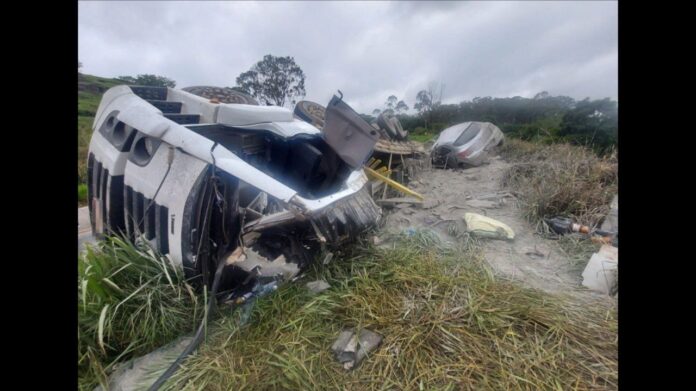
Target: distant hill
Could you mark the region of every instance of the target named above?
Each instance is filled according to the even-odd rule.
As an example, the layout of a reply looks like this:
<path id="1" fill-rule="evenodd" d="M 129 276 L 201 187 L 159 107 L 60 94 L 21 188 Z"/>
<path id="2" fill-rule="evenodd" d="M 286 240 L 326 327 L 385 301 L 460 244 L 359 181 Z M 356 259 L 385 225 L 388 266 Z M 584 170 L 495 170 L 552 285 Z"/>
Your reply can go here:
<path id="1" fill-rule="evenodd" d="M 106 78 L 84 74 L 78 74 L 78 83 L 77 85 L 78 93 L 78 177 L 79 183 L 86 183 L 87 178 L 86 173 L 88 148 L 92 132 L 91 127 L 103 93 L 112 87 L 127 83 L 114 79 Z"/>

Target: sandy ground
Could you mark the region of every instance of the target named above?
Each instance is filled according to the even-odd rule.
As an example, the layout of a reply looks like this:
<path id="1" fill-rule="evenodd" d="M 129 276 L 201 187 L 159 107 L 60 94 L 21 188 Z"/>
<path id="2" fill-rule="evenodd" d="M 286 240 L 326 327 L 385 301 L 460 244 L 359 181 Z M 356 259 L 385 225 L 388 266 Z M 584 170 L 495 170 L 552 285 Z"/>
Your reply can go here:
<path id="1" fill-rule="evenodd" d="M 568 293 L 579 298 L 598 299 L 610 297 L 585 289 L 581 284 L 581 271 L 574 269 L 555 241 L 543 238 L 534 232 L 534 227 L 524 219 L 515 197 L 500 185 L 503 173 L 512 165 L 495 156 L 488 163 L 478 167 L 457 170 L 431 169 L 422 172 L 408 186 L 426 197 L 422 206 L 402 204 L 385 211 L 387 215 L 384 229 L 391 232 L 412 228 L 429 228 L 438 233 L 442 240 L 453 242 L 458 240 L 447 232 L 452 220 L 464 230 L 463 216 L 465 212 L 478 213 L 498 220 L 510 226 L 516 234 L 513 241 L 481 239 L 487 261 L 498 273 L 521 282 L 531 287 L 554 293 Z"/>

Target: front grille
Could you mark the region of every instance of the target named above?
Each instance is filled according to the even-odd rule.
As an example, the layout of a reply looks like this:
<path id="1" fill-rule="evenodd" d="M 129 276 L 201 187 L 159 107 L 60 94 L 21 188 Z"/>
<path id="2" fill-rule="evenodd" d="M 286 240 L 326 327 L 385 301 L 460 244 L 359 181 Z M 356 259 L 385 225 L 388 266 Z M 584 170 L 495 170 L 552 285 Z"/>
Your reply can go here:
<path id="1" fill-rule="evenodd" d="M 161 100 L 148 100 L 148 102 L 164 113 L 180 113 L 182 106 L 182 102 L 167 101 Z"/>
<path id="2" fill-rule="evenodd" d="M 142 234 L 147 240 L 153 241 L 158 251 L 163 254 L 169 253 L 169 246 L 168 242 L 169 234 L 168 228 L 169 220 L 168 208 L 164 206 L 156 204 L 142 194 L 133 190 L 130 186 L 126 186 L 124 191 L 126 222 L 126 230 L 128 237 L 133 240 Z"/>
<path id="3" fill-rule="evenodd" d="M 166 100 L 168 91 L 166 87 L 144 86 L 130 86 L 130 87 L 134 94 L 146 100 Z"/>
<path id="4" fill-rule="evenodd" d="M 125 227 L 123 213 L 123 176 L 111 176 L 108 169 L 105 168 L 102 163 L 96 160 L 91 153 L 88 160 L 88 187 L 89 207 L 92 224 L 93 227 L 98 234 L 103 234 L 111 232 L 116 233 L 123 231 Z M 97 217 L 95 213 L 101 213 Z M 96 220 L 101 223 L 95 224 Z"/>

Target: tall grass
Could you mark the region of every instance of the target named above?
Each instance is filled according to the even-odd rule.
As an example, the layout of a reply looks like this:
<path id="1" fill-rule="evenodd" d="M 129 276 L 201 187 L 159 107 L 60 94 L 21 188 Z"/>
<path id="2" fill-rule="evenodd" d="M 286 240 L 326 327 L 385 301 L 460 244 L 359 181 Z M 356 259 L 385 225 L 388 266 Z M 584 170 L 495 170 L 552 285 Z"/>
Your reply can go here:
<path id="1" fill-rule="evenodd" d="M 584 306 L 495 277 L 485 264 L 480 248 L 468 243 L 466 248 L 451 249 L 437 245 L 437 239 L 421 232 L 416 232 L 384 249 L 367 247 L 325 266 L 317 265 L 308 274 L 307 279 L 324 278 L 332 287 L 320 295 L 313 295 L 299 283 L 284 286 L 275 293 L 257 302 L 248 323 L 241 325 L 236 312 L 211 324 L 209 338 L 197 355 L 190 358 L 167 385 L 169 389 L 202 390 L 377 390 L 441 390 L 520 389 L 524 390 L 617 389 L 617 326 L 615 309 L 596 304 Z M 384 336 L 382 344 L 354 370 L 347 371 L 331 356 L 330 346 L 344 327 L 368 328 Z"/>
<path id="2" fill-rule="evenodd" d="M 597 226 L 608 213 L 611 200 L 618 188 L 618 166 L 615 154 L 604 157 L 600 157 L 587 148 L 565 144 L 541 145 L 509 138 L 499 151 L 503 157 L 516 163 L 505 173 L 502 184 L 517 192 L 521 199 L 526 215 L 532 223 L 539 223 L 543 218 L 564 215 L 586 225 Z"/>
<path id="3" fill-rule="evenodd" d="M 80 389 L 91 390 L 98 384 L 105 385 L 108 375 L 116 365 L 134 356 L 147 353 L 194 329 L 202 314 L 203 302 L 185 280 L 181 269 L 171 264 L 169 259 L 156 253 L 147 246 L 137 246 L 119 237 L 114 237 L 87 248 L 85 254 L 78 259 L 78 376 Z"/>

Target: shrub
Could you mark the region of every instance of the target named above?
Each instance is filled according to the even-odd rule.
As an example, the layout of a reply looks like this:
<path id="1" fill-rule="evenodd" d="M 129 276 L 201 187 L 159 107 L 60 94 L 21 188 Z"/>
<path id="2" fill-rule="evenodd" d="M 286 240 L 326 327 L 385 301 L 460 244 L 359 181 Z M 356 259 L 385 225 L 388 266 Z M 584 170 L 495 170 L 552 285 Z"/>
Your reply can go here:
<path id="1" fill-rule="evenodd" d="M 532 222 L 539 223 L 543 218 L 563 215 L 570 217 L 585 225 L 597 226 L 608 212 L 611 200 L 618 188 L 618 166 L 615 156 L 600 157 L 586 147 L 563 144 L 556 144 L 548 146 L 513 139 L 509 139 L 501 148 L 501 155 L 505 158 L 519 162 L 506 172 L 503 178 L 503 184 L 518 192 L 525 207 L 527 216 Z"/>

